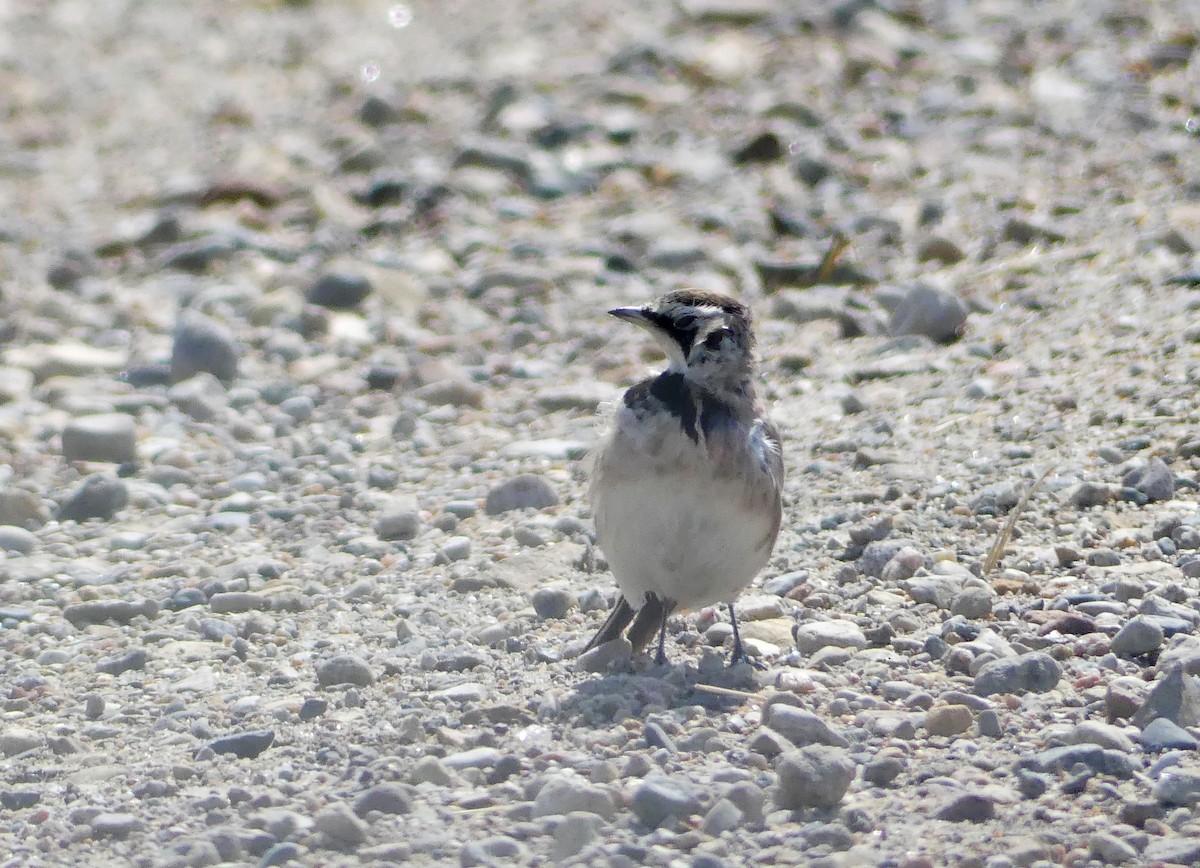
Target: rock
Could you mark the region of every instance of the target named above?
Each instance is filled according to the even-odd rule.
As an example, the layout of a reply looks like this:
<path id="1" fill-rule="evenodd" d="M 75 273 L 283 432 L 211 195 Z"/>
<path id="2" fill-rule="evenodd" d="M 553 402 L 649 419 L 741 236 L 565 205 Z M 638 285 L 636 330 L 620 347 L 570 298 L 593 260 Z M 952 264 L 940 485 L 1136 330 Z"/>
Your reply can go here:
<path id="1" fill-rule="evenodd" d="M 328 701 L 320 698 L 310 697 L 305 699 L 298 712 L 298 716 L 301 721 L 306 721 L 314 719 L 326 713 L 328 706 Z"/>
<path id="2" fill-rule="evenodd" d="M 1200 838 L 1171 836 L 1159 838 L 1152 838 L 1141 854 L 1144 864 L 1157 865 L 1193 865 L 1200 864 Z"/>
<path id="3" fill-rule="evenodd" d="M 534 818 L 559 814 L 567 814 L 575 812 L 584 812 L 597 815 L 609 821 L 615 818 L 616 808 L 612 797 L 606 789 L 591 784 L 584 779 L 573 774 L 561 773 L 551 778 L 542 786 L 533 802 L 532 814 Z"/>
<path id="4" fill-rule="evenodd" d="M 178 317 L 173 334 L 173 347 L 170 362 L 171 378 L 178 383 L 202 372 L 210 373 L 223 382 L 230 382 L 236 377 L 240 352 L 232 332 L 222 324 L 195 310 L 186 309 Z"/>
<path id="5" fill-rule="evenodd" d="M 227 391 L 222 382 L 210 373 L 201 371 L 186 380 L 176 383 L 169 388 L 167 395 L 172 404 L 196 422 L 210 422 L 219 418 L 227 404 Z"/>
<path id="6" fill-rule="evenodd" d="M 349 684 L 357 686 L 368 686 L 374 683 L 375 677 L 367 662 L 357 655 L 349 654 L 342 654 L 323 661 L 316 666 L 316 673 L 319 685 L 324 688 L 344 684 Z"/>
<path id="7" fill-rule="evenodd" d="M 124 654 L 106 658 L 98 662 L 96 666 L 97 671 L 116 676 L 128 671 L 143 670 L 149 658 L 144 648 L 136 648 Z"/>
<path id="8" fill-rule="evenodd" d="M 374 523 L 375 534 L 382 540 L 406 540 L 415 538 L 421 531 L 421 521 L 416 499 L 409 497 L 398 497 L 386 506 Z"/>
<path id="9" fill-rule="evenodd" d="M 429 383 L 415 390 L 413 396 L 432 405 L 444 406 L 483 408 L 485 393 L 483 389 L 475 384 L 463 379 L 452 378 Z"/>
<path id="10" fill-rule="evenodd" d="M 29 530 L 40 528 L 48 520 L 48 515 L 39 496 L 25 489 L 10 487 L 0 489 L 0 524 L 20 527 Z"/>
<path id="11" fill-rule="evenodd" d="M 1086 766 L 1092 773 L 1110 775 L 1124 779 L 1132 778 L 1134 772 L 1133 765 L 1128 754 L 1118 750 L 1106 749 L 1094 744 L 1078 744 L 1047 749 L 1018 761 L 1018 767 L 1028 767 L 1037 772 L 1070 772 L 1079 764 Z"/>
<path id="12" fill-rule="evenodd" d="M 973 689 L 976 695 L 982 696 L 1023 691 L 1034 693 L 1045 693 L 1056 687 L 1062 675 L 1062 668 L 1052 657 L 1042 652 L 1030 652 L 1014 658 L 1005 658 L 992 661 L 984 665 L 975 676 Z"/>
<path id="13" fill-rule="evenodd" d="M 471 553 L 471 540 L 468 536 L 456 535 L 448 537 L 438 550 L 437 563 L 447 564 L 466 559 Z"/>
<path id="14" fill-rule="evenodd" d="M 917 250 L 917 262 L 936 261 L 948 265 L 953 265 L 965 258 L 966 254 L 957 244 L 941 236 L 931 236 L 921 243 Z"/>
<path id="15" fill-rule="evenodd" d="M 900 756 L 882 756 L 874 759 L 864 765 L 863 770 L 863 778 L 866 782 L 879 787 L 889 786 L 904 770 L 905 762 Z"/>
<path id="16" fill-rule="evenodd" d="M 541 588 L 532 594 L 531 603 L 538 616 L 544 620 L 559 619 L 565 618 L 576 603 L 574 595 L 568 590 L 564 588 Z"/>
<path id="17" fill-rule="evenodd" d="M 67 424 L 62 432 L 62 449 L 64 459 L 68 461 L 90 461 L 120 463 L 131 462 L 137 459 L 136 444 L 136 428 L 133 418 L 123 413 L 104 413 L 78 417 Z"/>
<path id="18" fill-rule="evenodd" d="M 921 335 L 938 342 L 949 342 L 961 338 L 969 311 L 964 301 L 954 292 L 918 283 L 908 291 L 893 310 L 889 324 L 889 330 L 892 335 Z"/>
<path id="19" fill-rule="evenodd" d="M 1148 685 L 1138 677 L 1127 676 L 1114 679 L 1107 686 L 1104 700 L 1106 717 L 1110 721 L 1121 719 L 1127 719 L 1133 717 L 1141 707 L 1149 691 Z"/>
<path id="20" fill-rule="evenodd" d="M 0 792 L 0 805 L 9 811 L 25 810 L 35 806 L 41 801 L 41 794 L 33 790 L 5 790 Z"/>
<path id="21" fill-rule="evenodd" d="M 245 759 L 254 759 L 269 748 L 273 743 L 275 735 L 274 730 L 260 730 L 226 736 L 211 741 L 208 746 L 217 754 L 230 754 Z"/>
<path id="22" fill-rule="evenodd" d="M 306 299 L 309 303 L 335 310 L 350 310 L 359 306 L 372 292 L 372 283 L 364 276 L 347 272 L 336 271 L 323 274 L 306 290 Z"/>
<path id="23" fill-rule="evenodd" d="M 444 761 L 437 757 L 431 756 L 425 756 L 414 765 L 409 773 L 409 780 L 414 784 L 429 783 L 442 787 L 453 786 L 461 782 L 461 778 L 446 765 Z"/>
<path id="24" fill-rule="evenodd" d="M 815 744 L 844 748 L 849 746 L 849 742 L 842 736 L 836 733 L 814 713 L 794 706 L 781 703 L 769 704 L 764 717 L 764 724 L 781 735 L 797 747 L 803 747 Z"/>
<path id="25" fill-rule="evenodd" d="M 149 600 L 137 601 L 103 599 L 68 605 L 63 611 L 64 618 L 73 625 L 78 627 L 111 621 L 125 625 L 140 615 L 153 619 L 158 613 L 158 605 Z"/>
<path id="26" fill-rule="evenodd" d="M 557 494 L 548 482 L 543 477 L 528 474 L 518 476 L 497 485 L 488 493 L 485 503 L 485 512 L 489 515 L 497 515 L 517 509 L 541 509 L 558 505 L 560 501 Z"/>
<path id="27" fill-rule="evenodd" d="M 642 824 L 650 828 L 656 828 L 670 817 L 683 819 L 700 811 L 700 801 L 685 782 L 672 780 L 664 777 L 655 775 L 645 779 L 635 790 L 631 803 L 631 809 Z"/>
<path id="28" fill-rule="evenodd" d="M 118 838 L 125 837 L 142 827 L 142 822 L 132 814 L 112 812 L 103 812 L 96 815 L 90 823 L 93 834 L 99 837 L 113 837 Z"/>
<path id="29" fill-rule="evenodd" d="M 1133 715 L 1132 722 L 1143 730 L 1156 718 L 1165 718 L 1183 728 L 1200 724 L 1200 683 L 1195 676 L 1186 675 L 1182 667 L 1176 666 L 1164 674 L 1160 674 L 1138 711 Z"/>
<path id="30" fill-rule="evenodd" d="M 1119 727 L 1097 721 L 1086 720 L 1076 725 L 1067 736 L 1067 741 L 1072 744 L 1094 744 L 1106 748 L 1129 753 L 1134 750 L 1133 740 Z"/>
<path id="31" fill-rule="evenodd" d="M 925 729 L 930 735 L 946 737 L 961 734 L 971 728 L 973 721 L 971 709 L 964 705 L 946 705 L 930 708 L 925 717 Z"/>
<path id="32" fill-rule="evenodd" d="M 550 855 L 553 862 L 559 864 L 566 862 L 583 851 L 591 842 L 597 839 L 601 819 L 594 814 L 587 812 L 572 812 L 563 817 L 554 830 Z"/>
<path id="33" fill-rule="evenodd" d="M 11 552 L 16 552 L 27 555 L 33 552 L 38 542 L 36 535 L 25 528 L 13 525 L 0 525 L 0 551 Z"/>
<path id="34" fill-rule="evenodd" d="M 327 806 L 314 817 L 314 828 L 340 845 L 356 846 L 365 842 L 367 835 L 367 825 L 353 813 L 347 805 L 339 802 Z"/>
<path id="35" fill-rule="evenodd" d="M 993 819 L 995 815 L 995 804 L 994 800 L 978 793 L 964 792 L 953 797 L 934 814 L 938 819 L 951 822 L 968 822 L 981 823 Z"/>
<path id="36" fill-rule="evenodd" d="M 58 506 L 57 517 L 59 521 L 84 521 L 91 518 L 111 520 L 119 510 L 128 504 L 128 490 L 126 484 L 118 479 L 95 474 L 86 478 L 68 498 Z"/>
<path id="37" fill-rule="evenodd" d="M 42 746 L 45 740 L 42 735 L 31 730 L 20 728 L 7 728 L 0 733 L 0 752 L 5 756 L 14 756 Z"/>
<path id="38" fill-rule="evenodd" d="M 1153 719 L 1137 738 L 1146 753 L 1160 753 L 1165 751 L 1174 750 L 1195 751 L 1200 744 L 1197 739 L 1185 730 L 1164 716 Z"/>
<path id="39" fill-rule="evenodd" d="M 1122 480 L 1123 486 L 1137 490 L 1145 496 L 1147 502 L 1167 501 L 1173 498 L 1175 490 L 1175 477 L 1169 466 L 1161 458 L 1153 458 L 1144 465 L 1129 472 Z"/>
<path id="40" fill-rule="evenodd" d="M 701 829 L 710 836 L 718 836 L 737 827 L 743 820 L 743 812 L 739 807 L 727 798 L 722 798 L 717 800 L 707 812 L 701 824 Z"/>
<path id="41" fill-rule="evenodd" d="M 778 785 L 775 795 L 776 802 L 782 809 L 801 810 L 811 807 L 831 810 L 839 804 L 854 778 L 855 766 L 852 760 L 839 748 L 822 745 L 812 745 L 780 755 L 774 766 L 778 776 Z"/>
<path id="42" fill-rule="evenodd" d="M 270 605 L 268 598 L 259 593 L 251 592 L 225 592 L 213 594 L 208 601 L 211 611 L 221 614 L 228 613 L 242 613 L 252 611 L 269 609 Z"/>
<path id="43" fill-rule="evenodd" d="M 991 616 L 995 592 L 989 588 L 973 586 L 965 588 L 954 597 L 950 609 L 951 613 L 970 619 L 979 619 Z"/>
<path id="44" fill-rule="evenodd" d="M 1088 849 L 1090 854 L 1105 864 L 1114 865 L 1135 861 L 1139 856 L 1136 849 L 1128 843 L 1115 835 L 1105 832 L 1095 832 L 1088 838 Z"/>
<path id="45" fill-rule="evenodd" d="M 801 653 L 812 654 L 821 649 L 828 646 L 843 648 L 861 649 L 866 647 L 867 641 L 861 629 L 853 622 L 841 620 L 813 622 L 801 624 L 796 628 L 795 637 L 797 648 Z"/>
<path id="46" fill-rule="evenodd" d="M 1081 509 L 1085 509 L 1105 504 L 1115 499 L 1117 493 L 1113 487 L 1093 482 L 1083 482 L 1069 492 L 1068 499 L 1073 506 Z"/>
<path id="47" fill-rule="evenodd" d="M 1152 790 L 1152 797 L 1162 805 L 1176 805 L 1190 807 L 1200 803 L 1200 773 L 1181 771 L 1175 768 L 1169 768 L 1162 773 Z"/>

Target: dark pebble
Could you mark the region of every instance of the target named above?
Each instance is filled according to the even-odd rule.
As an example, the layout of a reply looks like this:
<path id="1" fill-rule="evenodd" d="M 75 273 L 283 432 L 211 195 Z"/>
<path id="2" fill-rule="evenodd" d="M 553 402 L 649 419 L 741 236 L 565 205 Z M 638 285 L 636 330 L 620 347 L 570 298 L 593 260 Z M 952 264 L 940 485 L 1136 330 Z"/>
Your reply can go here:
<path id="1" fill-rule="evenodd" d="M 125 483 L 118 479 L 98 474 L 87 477 L 67 500 L 60 504 L 56 517 L 61 521 L 82 521 L 92 518 L 109 520 L 128 503 L 128 492 Z"/>
<path id="2" fill-rule="evenodd" d="M 328 705 L 327 700 L 313 697 L 305 699 L 298 713 L 299 718 L 305 721 L 314 719 L 322 715 L 327 711 Z"/>
<path id="3" fill-rule="evenodd" d="M 201 372 L 210 373 L 223 382 L 232 381 L 237 375 L 239 351 L 234 335 L 222 324 L 200 312 L 188 309 L 183 311 L 177 319 L 173 332 L 173 345 L 170 363 L 172 379 L 177 382 L 186 380 Z"/>
<path id="4" fill-rule="evenodd" d="M 372 286 L 369 280 L 361 275 L 345 272 L 329 272 L 321 276 L 311 285 L 306 293 L 306 299 L 311 303 L 328 309 L 339 310 L 350 310 L 361 304 L 372 291 Z"/>
<path id="5" fill-rule="evenodd" d="M 227 736 L 216 739 L 209 743 L 208 747 L 218 754 L 231 754 L 240 758 L 252 759 L 260 755 L 273 743 L 275 735 L 274 730 L 262 730 Z"/>
<path id="6" fill-rule="evenodd" d="M 143 648 L 138 648 L 121 655 L 104 659 L 97 664 L 97 671 L 115 676 L 127 671 L 144 669 L 148 658 L 147 652 Z"/>
<path id="7" fill-rule="evenodd" d="M 76 626 L 103 623 L 109 621 L 125 624 L 142 615 L 151 618 L 156 617 L 158 610 L 157 605 L 150 601 L 133 602 L 124 600 L 96 600 L 69 605 L 64 609 L 63 615 L 66 620 Z"/>

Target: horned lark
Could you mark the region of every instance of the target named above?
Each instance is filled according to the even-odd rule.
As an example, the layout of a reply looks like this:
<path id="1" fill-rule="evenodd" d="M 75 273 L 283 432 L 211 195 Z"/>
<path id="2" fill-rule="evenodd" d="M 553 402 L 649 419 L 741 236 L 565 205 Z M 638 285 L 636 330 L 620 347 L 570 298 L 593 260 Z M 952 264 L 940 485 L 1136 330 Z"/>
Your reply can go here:
<path id="1" fill-rule="evenodd" d="M 586 651 L 619 637 L 626 630 L 636 653 L 658 632 L 657 662 L 665 662 L 665 633 L 668 615 L 723 601 L 728 604 L 735 640 L 730 664 L 746 659 L 732 606 L 734 598 L 766 564 L 780 529 L 783 468 L 778 430 L 766 417 L 754 391 L 754 338 L 748 309 L 736 300 L 709 291 L 674 291 L 643 307 L 622 307 L 609 313 L 648 330 L 668 356 L 668 369 L 629 388 L 595 457 L 590 490 L 598 540 L 622 593 L 606 622 L 587 645 Z"/>

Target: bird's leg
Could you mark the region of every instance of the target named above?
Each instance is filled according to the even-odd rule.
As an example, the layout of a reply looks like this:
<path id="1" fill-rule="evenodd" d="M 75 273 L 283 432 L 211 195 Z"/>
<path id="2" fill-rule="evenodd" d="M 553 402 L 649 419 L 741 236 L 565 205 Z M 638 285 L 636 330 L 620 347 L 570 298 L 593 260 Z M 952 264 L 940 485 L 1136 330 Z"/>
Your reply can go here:
<path id="1" fill-rule="evenodd" d="M 662 610 L 659 634 L 658 648 L 655 660 L 656 664 L 663 665 L 667 662 L 665 652 L 665 636 L 668 618 L 675 607 L 674 601 L 664 600 L 662 603 Z"/>
<path id="2" fill-rule="evenodd" d="M 734 610 L 734 604 L 731 602 L 727 604 L 731 621 L 734 643 L 732 653 L 730 659 L 730 667 L 736 666 L 739 662 L 749 662 L 749 659 L 745 652 L 740 636 Z"/>

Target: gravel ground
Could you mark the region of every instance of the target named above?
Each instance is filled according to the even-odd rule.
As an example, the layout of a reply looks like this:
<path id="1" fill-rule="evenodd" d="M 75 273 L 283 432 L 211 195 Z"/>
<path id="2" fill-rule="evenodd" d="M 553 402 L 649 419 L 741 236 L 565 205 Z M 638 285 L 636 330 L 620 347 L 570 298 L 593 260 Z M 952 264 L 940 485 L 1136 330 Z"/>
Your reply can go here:
<path id="1" fill-rule="evenodd" d="M 904 866 L 1187 865 L 1200 863 L 1200 527 L 1196 380 L 1200 353 L 1200 12 L 1192 2 L 813 2 L 725 0 L 606 4 L 582 12 L 567 2 L 106 2 L 8 0 L 0 4 L 0 847 L 5 865 L 559 864 Z M 606 615 L 615 587 L 591 541 L 584 460 L 608 403 L 659 362 L 642 337 L 602 313 L 683 285 L 726 291 L 752 302 L 758 319 L 764 383 L 789 464 L 783 533 L 771 564 L 738 605 L 755 666 L 725 669 L 728 618 L 711 609 L 672 621 L 668 667 L 579 650 Z M 819 267 L 840 236 L 850 247 Z"/>

